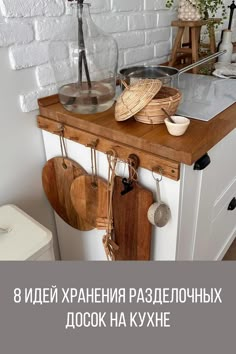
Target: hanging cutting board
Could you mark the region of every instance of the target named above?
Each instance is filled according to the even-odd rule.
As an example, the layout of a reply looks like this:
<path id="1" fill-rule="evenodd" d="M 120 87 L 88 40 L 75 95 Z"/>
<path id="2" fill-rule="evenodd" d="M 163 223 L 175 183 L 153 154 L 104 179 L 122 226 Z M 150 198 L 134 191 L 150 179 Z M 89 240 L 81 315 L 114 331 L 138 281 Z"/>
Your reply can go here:
<path id="1" fill-rule="evenodd" d="M 72 182 L 78 177 L 82 175 L 86 175 L 87 173 L 79 164 L 72 160 L 67 158 L 59 157 L 55 157 L 47 161 L 43 169 L 42 176 L 42 181 L 44 190 L 47 197 L 51 205 L 58 215 L 67 223 L 73 227 L 82 231 L 88 231 L 94 228 L 89 224 L 77 213 L 72 204 L 70 196 L 70 190 Z"/>
<path id="2" fill-rule="evenodd" d="M 152 227 L 147 218 L 147 212 L 150 206 L 153 202 L 153 196 L 152 192 L 144 188 L 134 181 L 132 183 L 132 190 L 122 196 L 121 193 L 124 189 L 124 185 L 121 177 L 116 177 L 114 182 L 113 201 L 113 213 L 115 242 L 120 247 L 116 254 L 116 260 L 149 260 L 150 258 Z"/>
<path id="3" fill-rule="evenodd" d="M 94 183 L 94 178 L 89 175 L 83 175 L 74 180 L 72 184 L 70 193 L 72 202 L 74 207 L 78 214 L 90 224 L 95 228 L 97 224 L 97 218 L 105 218 L 107 215 L 107 182 L 100 177 L 96 177 L 96 186 Z"/>

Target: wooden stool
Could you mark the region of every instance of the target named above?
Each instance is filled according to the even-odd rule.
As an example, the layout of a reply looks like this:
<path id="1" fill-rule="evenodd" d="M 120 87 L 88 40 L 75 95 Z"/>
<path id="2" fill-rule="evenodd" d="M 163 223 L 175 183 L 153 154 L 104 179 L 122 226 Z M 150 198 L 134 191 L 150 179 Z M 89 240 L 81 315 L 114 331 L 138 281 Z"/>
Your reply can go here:
<path id="1" fill-rule="evenodd" d="M 211 53 L 216 53 L 216 44 L 215 37 L 214 24 L 219 24 L 222 20 L 219 18 L 212 18 L 207 20 L 191 21 L 182 21 L 180 20 L 176 21 L 172 21 L 171 25 L 178 28 L 177 34 L 173 45 L 171 57 L 169 62 L 169 66 L 173 66 L 177 60 L 182 57 L 191 56 L 191 62 L 193 63 L 199 60 L 199 53 L 200 37 L 201 27 L 208 24 L 209 36 L 209 44 L 201 44 L 201 46 L 209 48 Z M 183 43 L 183 37 L 186 27 L 189 31 L 189 43 Z M 197 73 L 198 67 L 192 69 L 193 73 Z M 180 56 L 177 54 L 182 54 Z"/>
<path id="2" fill-rule="evenodd" d="M 192 63 L 193 63 L 199 60 L 199 47 L 201 27 L 205 24 L 205 21 L 201 20 L 197 21 L 183 21 L 180 20 L 176 21 L 172 21 L 171 25 L 177 27 L 178 27 L 177 35 L 176 36 L 172 50 L 172 52 L 171 57 L 169 62 L 169 66 L 174 66 L 174 65 L 178 58 L 178 54 L 181 53 L 179 54 L 191 55 L 191 59 Z M 182 39 L 186 28 L 189 29 L 189 43 L 187 43 L 188 47 L 182 47 Z M 197 73 L 197 67 L 192 69 L 193 73 Z"/>

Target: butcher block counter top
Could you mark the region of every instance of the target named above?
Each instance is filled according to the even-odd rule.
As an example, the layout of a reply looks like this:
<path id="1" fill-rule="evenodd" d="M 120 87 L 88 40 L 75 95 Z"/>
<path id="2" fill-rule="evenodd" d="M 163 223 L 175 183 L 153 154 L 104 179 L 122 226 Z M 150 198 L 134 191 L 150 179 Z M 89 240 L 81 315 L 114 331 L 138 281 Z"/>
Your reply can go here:
<path id="1" fill-rule="evenodd" d="M 222 139 L 236 127 L 236 102 L 208 122 L 192 119 L 188 129 L 184 135 L 179 137 L 170 136 L 167 130 L 165 124 L 151 125 L 136 122 L 134 118 L 129 119 L 123 122 L 116 122 L 114 116 L 114 106 L 105 112 L 88 115 L 74 114 L 65 110 L 58 100 L 58 96 L 54 95 L 39 100 L 40 115 L 38 117 L 38 126 L 42 129 L 58 134 L 62 126 L 67 129 L 66 138 L 85 144 L 82 138 L 75 132 L 83 132 L 97 138 L 111 143 L 111 147 L 120 145 L 135 152 L 137 149 L 146 159 L 157 156 L 161 161 L 166 160 L 170 163 L 172 170 L 181 163 L 191 165 Z M 178 172 L 173 179 L 179 179 Z M 109 147 L 106 145 L 101 151 Z"/>

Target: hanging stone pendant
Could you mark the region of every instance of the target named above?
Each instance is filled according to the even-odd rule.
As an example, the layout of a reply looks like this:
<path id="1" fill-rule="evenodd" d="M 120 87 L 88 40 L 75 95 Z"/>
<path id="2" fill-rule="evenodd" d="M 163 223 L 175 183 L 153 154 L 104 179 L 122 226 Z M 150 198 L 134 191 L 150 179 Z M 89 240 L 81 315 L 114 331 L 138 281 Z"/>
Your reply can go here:
<path id="1" fill-rule="evenodd" d="M 50 42 L 49 51 L 50 62 L 53 68 L 55 77 L 58 87 L 58 91 L 59 99 L 64 108 L 74 113 L 91 114 L 104 111 L 110 108 L 113 104 L 115 96 L 116 84 L 116 77 L 118 57 L 118 50 L 116 42 L 112 36 L 104 33 L 96 26 L 91 17 L 90 12 L 90 4 L 79 0 L 75 1 L 71 1 L 72 12 L 71 21 L 71 27 L 73 31 L 69 36 L 70 40 L 64 41 L 59 38 L 55 38 Z M 60 52 L 60 44 L 63 51 L 66 46 L 69 56 L 61 61 L 55 55 L 55 49 Z"/>

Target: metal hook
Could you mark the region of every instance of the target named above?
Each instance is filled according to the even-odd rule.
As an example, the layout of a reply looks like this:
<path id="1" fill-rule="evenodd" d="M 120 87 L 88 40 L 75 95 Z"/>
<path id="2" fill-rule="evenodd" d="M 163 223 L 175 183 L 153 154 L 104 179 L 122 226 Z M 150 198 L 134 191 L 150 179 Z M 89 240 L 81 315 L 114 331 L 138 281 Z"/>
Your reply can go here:
<path id="1" fill-rule="evenodd" d="M 58 129 L 53 132 L 55 133 L 63 133 L 64 135 L 64 125 L 62 124 L 57 128 Z"/>
<path id="2" fill-rule="evenodd" d="M 163 173 L 163 169 L 159 166 L 155 167 L 152 169 L 152 175 L 155 181 L 161 182 L 162 181 Z M 154 176 L 154 173 L 158 173 L 160 176 L 160 178 Z M 154 171 L 154 169 L 159 171 L 158 172 Z"/>
<path id="3" fill-rule="evenodd" d="M 95 149 L 97 146 L 99 142 L 99 141 L 98 137 L 95 141 L 91 141 L 91 143 L 86 144 L 86 147 L 89 147 Z"/>

